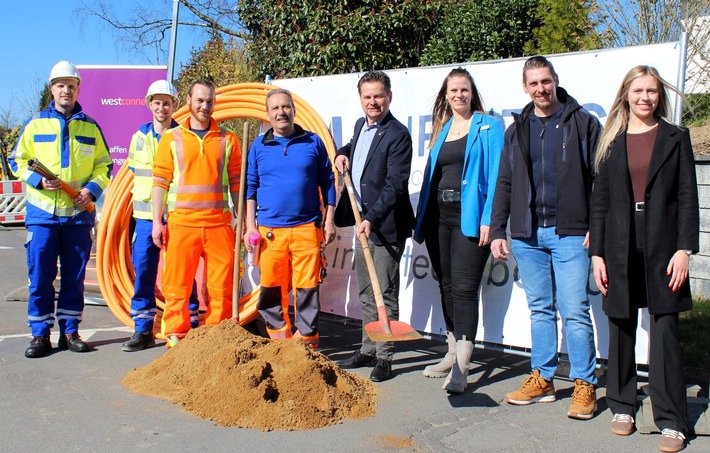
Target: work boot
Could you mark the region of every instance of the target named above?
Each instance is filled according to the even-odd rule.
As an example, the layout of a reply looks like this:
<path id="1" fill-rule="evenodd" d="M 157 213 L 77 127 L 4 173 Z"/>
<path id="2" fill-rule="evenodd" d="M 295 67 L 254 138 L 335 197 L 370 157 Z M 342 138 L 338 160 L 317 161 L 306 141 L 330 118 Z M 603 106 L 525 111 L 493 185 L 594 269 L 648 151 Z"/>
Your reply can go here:
<path id="1" fill-rule="evenodd" d="M 431 378 L 445 378 L 450 371 L 456 359 L 456 341 L 454 333 L 448 331 L 447 336 L 448 351 L 444 357 L 439 363 L 425 367 L 423 372 L 424 376 Z"/>
<path id="2" fill-rule="evenodd" d="M 572 397 L 572 401 L 567 415 L 570 418 L 584 420 L 591 419 L 597 409 L 595 386 L 581 379 L 575 379 L 575 386 Z"/>
<path id="3" fill-rule="evenodd" d="M 552 402 L 556 401 L 555 389 L 552 381 L 548 381 L 542 377 L 537 369 L 524 379 L 522 384 L 519 390 L 506 394 L 504 400 L 510 404 L 517 405 L 528 405 L 537 402 Z"/>
<path id="4" fill-rule="evenodd" d="M 49 336 L 33 336 L 33 337 L 29 346 L 25 352 L 25 356 L 29 358 L 39 358 L 44 356 L 51 352 L 52 347 Z"/>
<path id="5" fill-rule="evenodd" d="M 58 348 L 61 350 L 66 350 L 68 349 L 73 352 L 88 352 L 90 349 L 90 345 L 86 342 L 81 339 L 78 332 L 67 334 L 60 334 L 58 342 Z"/>
<path id="6" fill-rule="evenodd" d="M 152 332 L 144 332 L 136 331 L 130 339 L 122 344 L 122 350 L 126 352 L 136 352 L 155 345 L 155 340 Z"/>
<path id="7" fill-rule="evenodd" d="M 473 343 L 466 340 L 466 335 L 461 338 L 463 339 L 456 342 L 456 360 L 452 367 L 444 389 L 450 393 L 463 393 L 467 386 L 467 379 L 469 371 L 469 364 L 473 349 Z"/>

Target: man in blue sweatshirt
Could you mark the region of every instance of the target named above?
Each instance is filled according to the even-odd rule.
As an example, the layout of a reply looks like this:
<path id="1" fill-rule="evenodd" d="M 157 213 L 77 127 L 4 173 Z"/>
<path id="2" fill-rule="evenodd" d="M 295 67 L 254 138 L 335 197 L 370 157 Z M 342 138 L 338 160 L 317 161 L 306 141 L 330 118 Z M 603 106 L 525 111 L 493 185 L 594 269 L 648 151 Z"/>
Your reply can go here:
<path id="1" fill-rule="evenodd" d="M 269 336 L 273 339 L 284 339 L 299 336 L 314 348 L 318 347 L 319 283 L 322 265 L 321 246 L 333 241 L 335 233 L 333 218 L 335 202 L 334 176 L 325 145 L 317 135 L 294 123 L 296 112 L 292 97 L 288 90 L 276 89 L 266 95 L 266 112 L 272 127 L 254 141 L 248 154 L 246 231 L 243 239 L 249 252 L 254 250 L 248 239 L 255 231 L 261 235 L 260 260 L 261 287 L 258 304 L 260 314 L 264 318 Z M 296 332 L 292 331 L 288 316 L 288 307 L 282 304 L 282 285 L 287 285 L 289 271 L 294 295 Z"/>

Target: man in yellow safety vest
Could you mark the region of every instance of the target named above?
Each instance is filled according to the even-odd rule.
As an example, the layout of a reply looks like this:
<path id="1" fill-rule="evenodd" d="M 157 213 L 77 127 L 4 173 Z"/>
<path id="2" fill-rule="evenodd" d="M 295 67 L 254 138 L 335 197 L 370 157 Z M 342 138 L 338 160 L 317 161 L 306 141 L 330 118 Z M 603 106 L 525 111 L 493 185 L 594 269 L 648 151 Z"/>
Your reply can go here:
<path id="1" fill-rule="evenodd" d="M 58 348 L 84 353 L 91 348 L 78 334 L 78 326 L 82 319 L 84 303 L 84 278 L 92 243 L 91 230 L 95 222 L 95 211 L 90 207 L 92 202 L 97 200 L 108 185 L 112 162 L 104 137 L 98 124 L 84 112 L 77 101 L 80 90 L 81 77 L 75 65 L 67 61 L 60 61 L 51 70 L 49 80 L 53 100 L 46 109 L 36 114 L 27 121 L 10 158 L 11 170 L 26 183 L 27 199 L 26 225 L 28 230 L 28 238 L 26 243 L 29 278 L 28 324 L 34 336 L 24 355 L 30 358 L 44 357 L 52 348 L 49 336 L 55 321 L 55 290 L 53 284 L 58 271 L 57 260 L 61 261 L 61 284 L 56 309 L 59 328 Z M 36 159 L 57 176 L 48 178 L 32 171 L 28 164 L 31 159 Z M 79 194 L 73 197 L 65 192 L 62 185 L 70 187 Z"/>
<path id="2" fill-rule="evenodd" d="M 172 116 L 179 103 L 177 91 L 168 80 L 157 80 L 149 86 L 145 99 L 146 105 L 153 115 L 152 121 L 142 125 L 133 135 L 129 150 L 128 165 L 134 176 L 132 193 L 133 197 L 133 216 L 135 220 L 135 227 L 132 243 L 132 261 L 136 276 L 134 286 L 134 294 L 131 300 L 130 314 L 134 322 L 135 331 L 132 337 L 122 344 L 122 351 L 135 352 L 154 345 L 155 341 L 153 333 L 154 319 L 157 311 L 155 297 L 155 287 L 161 250 L 152 242 L 152 222 L 153 218 L 152 197 L 152 188 L 153 184 L 152 169 L 160 138 L 164 131 L 179 126 Z M 197 327 L 199 303 L 196 287 L 193 283 L 193 290 L 190 300 L 189 307 L 192 327 Z"/>

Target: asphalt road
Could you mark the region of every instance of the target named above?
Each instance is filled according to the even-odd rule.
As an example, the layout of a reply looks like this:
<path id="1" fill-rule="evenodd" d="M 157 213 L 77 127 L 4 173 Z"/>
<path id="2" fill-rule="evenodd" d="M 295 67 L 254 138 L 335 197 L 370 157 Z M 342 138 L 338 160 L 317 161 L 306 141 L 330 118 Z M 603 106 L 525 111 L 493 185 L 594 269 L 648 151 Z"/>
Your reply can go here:
<path id="1" fill-rule="evenodd" d="M 442 380 L 422 377 L 421 370 L 442 356 L 446 346 L 441 341 L 427 340 L 400 343 L 393 367 L 395 378 L 378 385 L 378 410 L 374 416 L 312 431 L 292 432 L 263 432 L 251 429 L 221 427 L 187 413 L 171 403 L 133 394 L 118 383 L 129 370 L 146 365 L 166 351 L 162 346 L 136 353 L 123 353 L 119 345 L 131 335 L 131 329 L 121 325 L 104 306 L 86 306 L 80 332 L 96 348 L 91 353 L 56 352 L 42 359 L 26 359 L 23 353 L 30 339 L 26 321 L 26 302 L 20 300 L 27 281 L 23 228 L 0 228 L 0 410 L 0 452 L 55 451 L 62 452 L 185 451 L 189 450 L 269 452 L 277 451 L 310 452 L 657 452 L 659 435 L 614 436 L 609 430 L 610 414 L 604 401 L 604 389 L 598 389 L 599 411 L 591 421 L 576 421 L 566 417 L 573 385 L 567 378 L 555 379 L 558 402 L 517 408 L 502 401 L 505 394 L 515 389 L 530 369 L 527 357 L 475 349 L 467 392 L 452 397 L 441 389 Z M 359 338 L 359 326 L 330 318 L 322 323 L 321 352 L 335 359 L 344 358 L 355 348 Z M 710 452 L 710 437 L 691 438 L 687 452 Z M 355 371 L 367 377 L 369 368 Z M 51 340 L 56 344 L 56 332 Z"/>

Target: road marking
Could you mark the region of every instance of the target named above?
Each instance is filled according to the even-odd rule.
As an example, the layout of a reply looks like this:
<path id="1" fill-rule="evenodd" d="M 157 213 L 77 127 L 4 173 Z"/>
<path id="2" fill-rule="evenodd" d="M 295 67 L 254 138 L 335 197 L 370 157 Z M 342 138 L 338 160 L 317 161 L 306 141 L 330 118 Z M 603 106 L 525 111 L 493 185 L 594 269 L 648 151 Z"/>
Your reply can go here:
<path id="1" fill-rule="evenodd" d="M 132 333 L 133 329 L 129 327 L 125 326 L 110 328 L 103 328 L 80 330 L 80 334 L 84 339 L 88 339 L 96 333 L 99 332 L 121 332 Z M 31 333 L 26 333 L 24 334 L 16 334 L 0 336 L 0 341 L 5 339 L 18 338 L 30 338 L 32 337 Z M 50 338 L 55 344 L 58 339 L 59 334 L 58 332 L 54 332 L 50 334 Z"/>

